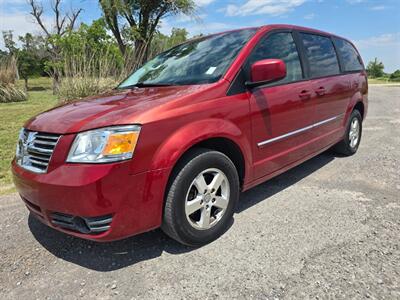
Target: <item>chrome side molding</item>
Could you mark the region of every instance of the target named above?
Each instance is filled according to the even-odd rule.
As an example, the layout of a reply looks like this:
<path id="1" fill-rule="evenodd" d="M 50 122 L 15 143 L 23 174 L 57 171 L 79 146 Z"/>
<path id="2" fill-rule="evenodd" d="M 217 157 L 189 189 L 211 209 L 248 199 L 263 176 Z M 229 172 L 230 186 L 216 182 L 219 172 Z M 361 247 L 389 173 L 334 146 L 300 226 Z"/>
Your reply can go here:
<path id="1" fill-rule="evenodd" d="M 302 128 L 290 132 L 283 135 L 279 136 L 266 140 L 262 141 L 258 143 L 257 144 L 258 148 L 274 142 L 285 139 L 291 136 L 304 132 L 323 125 L 327 123 L 331 122 L 344 116 L 344 112 L 343 114 L 338 115 L 331 118 L 327 119 L 321 121 Z"/>

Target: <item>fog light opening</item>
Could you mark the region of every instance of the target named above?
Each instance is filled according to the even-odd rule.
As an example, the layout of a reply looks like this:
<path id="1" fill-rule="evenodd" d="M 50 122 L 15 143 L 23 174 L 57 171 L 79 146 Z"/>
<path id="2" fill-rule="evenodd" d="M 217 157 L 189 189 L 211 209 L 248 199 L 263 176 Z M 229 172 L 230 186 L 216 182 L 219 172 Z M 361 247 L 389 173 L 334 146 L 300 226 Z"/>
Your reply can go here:
<path id="1" fill-rule="evenodd" d="M 82 218 L 77 216 L 75 217 L 74 217 L 72 221 L 76 229 L 77 230 L 82 233 L 85 234 L 87 234 L 91 232 L 91 231 L 85 220 Z"/>

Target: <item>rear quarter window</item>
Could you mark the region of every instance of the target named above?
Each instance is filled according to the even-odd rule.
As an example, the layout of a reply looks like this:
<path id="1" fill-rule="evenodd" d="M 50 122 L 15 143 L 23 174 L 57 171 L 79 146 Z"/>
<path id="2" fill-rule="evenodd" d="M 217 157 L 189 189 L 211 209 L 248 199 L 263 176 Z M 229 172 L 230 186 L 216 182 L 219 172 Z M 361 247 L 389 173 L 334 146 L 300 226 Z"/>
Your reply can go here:
<path id="1" fill-rule="evenodd" d="M 354 71 L 358 71 L 363 70 L 363 65 L 361 59 L 361 58 L 356 50 L 352 44 L 342 39 L 338 38 L 333 38 L 334 42 L 340 58 L 342 65 L 342 69 L 347 72 Z"/>
<path id="2" fill-rule="evenodd" d="M 339 74 L 340 72 L 339 65 L 335 49 L 333 43 L 329 37 L 306 33 L 301 33 L 301 37 L 305 51 L 306 57 L 308 61 L 310 71 L 310 75 L 312 78 L 321 77 Z"/>

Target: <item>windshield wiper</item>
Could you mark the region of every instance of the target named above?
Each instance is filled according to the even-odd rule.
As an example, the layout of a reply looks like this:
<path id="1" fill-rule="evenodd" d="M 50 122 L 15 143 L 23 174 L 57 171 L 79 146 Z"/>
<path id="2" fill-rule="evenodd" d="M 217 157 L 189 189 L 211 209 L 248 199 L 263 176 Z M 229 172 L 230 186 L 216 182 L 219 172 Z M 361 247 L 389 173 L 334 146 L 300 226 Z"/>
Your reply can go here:
<path id="1" fill-rule="evenodd" d="M 172 84 L 160 83 L 153 83 L 139 82 L 135 84 L 122 87 L 119 88 L 124 89 L 139 88 L 152 87 L 158 87 L 173 86 Z"/>

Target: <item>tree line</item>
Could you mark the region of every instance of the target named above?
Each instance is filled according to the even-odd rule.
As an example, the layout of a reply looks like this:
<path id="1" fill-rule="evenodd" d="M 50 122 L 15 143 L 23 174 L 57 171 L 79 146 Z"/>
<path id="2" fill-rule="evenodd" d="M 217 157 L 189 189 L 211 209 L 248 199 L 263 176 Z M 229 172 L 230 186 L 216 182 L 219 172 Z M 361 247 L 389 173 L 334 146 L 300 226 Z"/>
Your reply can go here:
<path id="1" fill-rule="evenodd" d="M 397 70 L 390 74 L 384 72 L 384 64 L 376 58 L 374 60 L 369 62 L 366 69 L 367 73 L 370 78 L 376 78 L 383 79 L 389 81 L 399 81 L 400 83 L 400 70 Z"/>

